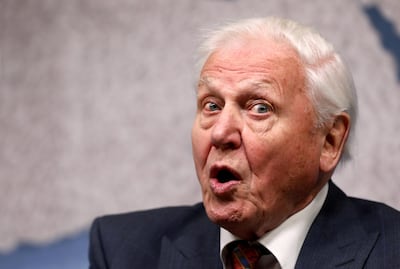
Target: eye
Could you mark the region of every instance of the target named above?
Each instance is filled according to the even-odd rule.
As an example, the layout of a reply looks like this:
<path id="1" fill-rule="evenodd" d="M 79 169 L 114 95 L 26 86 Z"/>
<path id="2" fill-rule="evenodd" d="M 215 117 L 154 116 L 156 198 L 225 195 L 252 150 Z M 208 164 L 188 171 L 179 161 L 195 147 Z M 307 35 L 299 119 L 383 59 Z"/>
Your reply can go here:
<path id="1" fill-rule="evenodd" d="M 271 106 L 271 105 L 264 103 L 257 103 L 251 107 L 251 111 L 258 114 L 264 114 L 272 111 L 273 110 Z"/>
<path id="2" fill-rule="evenodd" d="M 210 102 L 206 102 L 204 106 L 205 110 L 210 111 L 216 111 L 220 109 L 218 105 L 216 103 L 209 101 Z"/>

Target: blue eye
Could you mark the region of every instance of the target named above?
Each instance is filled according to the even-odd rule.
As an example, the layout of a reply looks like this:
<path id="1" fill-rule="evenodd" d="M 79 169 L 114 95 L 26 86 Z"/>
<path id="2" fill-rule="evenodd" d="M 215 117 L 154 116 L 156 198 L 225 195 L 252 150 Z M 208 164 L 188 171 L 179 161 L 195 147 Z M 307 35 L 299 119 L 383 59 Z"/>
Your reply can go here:
<path id="1" fill-rule="evenodd" d="M 205 104 L 205 108 L 209 111 L 214 111 L 219 110 L 219 108 L 217 104 L 213 102 L 208 102 Z"/>
<path id="2" fill-rule="evenodd" d="M 271 105 L 270 107 L 268 104 L 263 103 L 259 103 L 257 104 L 252 107 L 252 111 L 256 113 L 261 114 L 267 113 L 271 111 L 272 111 Z"/>

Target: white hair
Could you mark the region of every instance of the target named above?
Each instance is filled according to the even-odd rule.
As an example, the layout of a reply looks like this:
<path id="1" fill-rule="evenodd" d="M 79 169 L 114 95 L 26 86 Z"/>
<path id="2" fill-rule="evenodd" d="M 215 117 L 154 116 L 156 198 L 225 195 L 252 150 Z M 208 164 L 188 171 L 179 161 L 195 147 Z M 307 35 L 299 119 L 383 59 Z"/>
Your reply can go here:
<path id="1" fill-rule="evenodd" d="M 210 54 L 232 41 L 237 40 L 246 39 L 250 37 L 263 38 L 274 38 L 287 41 L 297 52 L 304 66 L 306 75 L 307 93 L 308 97 L 315 108 L 317 120 L 317 126 L 321 127 L 332 121 L 335 116 L 343 112 L 348 113 L 351 119 L 352 126 L 348 140 L 343 150 L 342 160 L 346 160 L 350 158 L 350 148 L 357 116 L 357 98 L 352 75 L 342 59 L 330 43 L 326 41 L 322 36 L 315 31 L 296 22 L 289 20 L 273 17 L 242 20 L 238 22 L 227 25 L 215 31 L 210 32 L 200 48 L 200 57 L 199 66 L 203 65 Z"/>

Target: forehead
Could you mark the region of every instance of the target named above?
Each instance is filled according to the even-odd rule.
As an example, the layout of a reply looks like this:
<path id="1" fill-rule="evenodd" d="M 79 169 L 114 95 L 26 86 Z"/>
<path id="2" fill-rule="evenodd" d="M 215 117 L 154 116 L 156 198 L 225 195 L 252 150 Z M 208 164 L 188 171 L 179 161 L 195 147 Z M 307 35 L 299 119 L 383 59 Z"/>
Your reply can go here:
<path id="1" fill-rule="evenodd" d="M 247 81 L 260 81 L 275 84 L 283 89 L 290 88 L 296 85 L 303 88 L 304 84 L 304 69 L 300 59 L 295 49 L 284 40 L 268 39 L 260 39 L 251 38 L 247 39 L 239 39 L 230 42 L 216 50 L 209 56 L 204 65 L 200 75 L 200 83 L 212 80 L 222 80 L 224 84 L 231 83 L 236 85 L 245 83 Z"/>

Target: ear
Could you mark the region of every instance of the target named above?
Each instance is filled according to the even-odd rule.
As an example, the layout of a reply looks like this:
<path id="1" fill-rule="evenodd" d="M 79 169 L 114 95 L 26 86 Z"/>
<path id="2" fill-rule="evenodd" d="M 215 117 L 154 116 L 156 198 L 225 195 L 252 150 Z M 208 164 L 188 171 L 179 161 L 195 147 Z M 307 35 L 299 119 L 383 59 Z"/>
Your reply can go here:
<path id="1" fill-rule="evenodd" d="M 343 112 L 335 117 L 332 123 L 327 127 L 322 150 L 320 158 L 320 169 L 325 172 L 330 172 L 335 168 L 339 161 L 350 130 L 350 117 L 347 113 Z"/>

